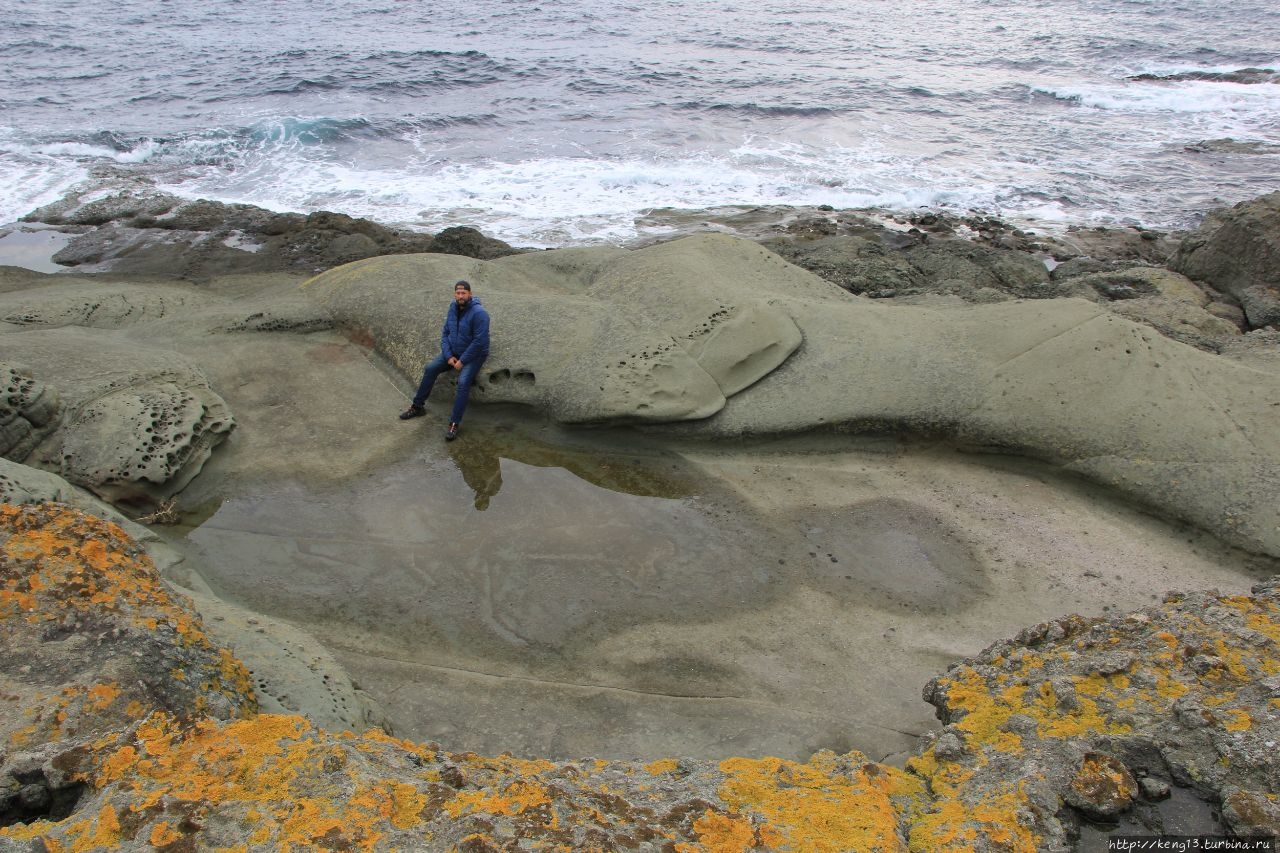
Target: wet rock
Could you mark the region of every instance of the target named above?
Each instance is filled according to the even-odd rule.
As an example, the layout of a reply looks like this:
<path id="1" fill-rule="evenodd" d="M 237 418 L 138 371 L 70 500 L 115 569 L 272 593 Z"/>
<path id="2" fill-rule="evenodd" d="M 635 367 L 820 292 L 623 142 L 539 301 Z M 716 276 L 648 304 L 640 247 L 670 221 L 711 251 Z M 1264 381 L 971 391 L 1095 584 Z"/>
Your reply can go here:
<path id="1" fill-rule="evenodd" d="M 1230 138 L 1205 140 L 1185 146 L 1184 150 L 1191 153 L 1222 154 L 1264 155 L 1280 151 L 1280 145 L 1271 144 L 1259 141 L 1241 141 Z"/>
<path id="2" fill-rule="evenodd" d="M 23 220 L 73 228 L 77 235 L 52 258 L 56 263 L 127 274 L 155 274 L 174 275 L 198 281 L 225 274 L 295 270 L 311 272 L 378 255 L 440 251 L 474 257 L 491 258 L 522 251 L 466 227 L 445 230 L 438 247 L 432 235 L 394 228 L 336 213 L 282 214 L 245 204 L 227 204 L 206 200 L 187 201 L 145 187 L 102 198 L 84 198 L 74 193 L 27 216 Z"/>
<path id="3" fill-rule="evenodd" d="M 1249 67 L 1230 71 L 1219 71 L 1195 70 L 1162 75 L 1150 73 L 1145 73 L 1131 76 L 1125 79 L 1141 82 L 1183 82 L 1190 81 L 1219 82 L 1243 84 L 1263 84 L 1280 82 L 1280 72 L 1267 68 Z"/>

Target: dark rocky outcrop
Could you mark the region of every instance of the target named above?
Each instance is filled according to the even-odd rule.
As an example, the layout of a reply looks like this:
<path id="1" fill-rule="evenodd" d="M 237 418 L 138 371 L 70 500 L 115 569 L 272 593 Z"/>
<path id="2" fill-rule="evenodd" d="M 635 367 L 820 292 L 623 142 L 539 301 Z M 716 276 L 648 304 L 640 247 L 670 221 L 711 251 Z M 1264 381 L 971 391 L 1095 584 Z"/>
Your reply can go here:
<path id="1" fill-rule="evenodd" d="M 277 213 L 253 206 L 202 200 L 190 201 L 146 189 L 86 200 L 73 193 L 24 217 L 24 221 L 59 226 L 79 233 L 52 258 L 58 264 L 80 267 L 109 266 L 113 272 L 124 274 L 160 274 L 198 280 L 222 274 L 292 270 L 314 272 L 364 258 L 390 254 L 440 252 L 490 258 L 522 251 L 466 227 L 448 229 L 439 236 L 384 226 L 365 219 L 324 211 L 309 214 Z"/>
<path id="2" fill-rule="evenodd" d="M 1238 300 L 1251 327 L 1258 328 L 1280 324 L 1280 191 L 1210 213 L 1197 231 L 1184 238 L 1170 264 L 1171 268 L 1195 280 L 1204 282 Z"/>
<path id="3" fill-rule="evenodd" d="M 1163 75 L 1150 73 L 1145 73 L 1131 76 L 1126 79 L 1139 82 L 1185 82 L 1189 81 L 1234 83 L 1239 84 L 1269 84 L 1280 83 L 1280 72 L 1270 68 L 1248 67 L 1231 71 L 1221 71 L 1195 70 Z"/>

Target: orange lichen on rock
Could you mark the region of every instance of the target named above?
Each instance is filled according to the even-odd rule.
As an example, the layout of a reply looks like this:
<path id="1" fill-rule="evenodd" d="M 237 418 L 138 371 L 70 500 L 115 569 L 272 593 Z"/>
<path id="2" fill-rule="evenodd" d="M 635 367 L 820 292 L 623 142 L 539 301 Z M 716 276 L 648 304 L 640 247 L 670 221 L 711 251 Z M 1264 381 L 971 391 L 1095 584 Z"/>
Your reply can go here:
<path id="1" fill-rule="evenodd" d="M 870 763 L 858 753 L 841 756 L 822 751 L 803 764 L 775 758 L 725 760 L 718 765 L 726 777 L 718 793 L 723 802 L 738 813 L 759 816 L 760 824 L 754 834 L 759 846 L 780 850 L 814 851 L 863 850 L 905 850 L 904 817 L 916 807 L 925 790 L 918 779 L 892 767 Z M 704 824 L 725 829 L 723 820 Z"/>

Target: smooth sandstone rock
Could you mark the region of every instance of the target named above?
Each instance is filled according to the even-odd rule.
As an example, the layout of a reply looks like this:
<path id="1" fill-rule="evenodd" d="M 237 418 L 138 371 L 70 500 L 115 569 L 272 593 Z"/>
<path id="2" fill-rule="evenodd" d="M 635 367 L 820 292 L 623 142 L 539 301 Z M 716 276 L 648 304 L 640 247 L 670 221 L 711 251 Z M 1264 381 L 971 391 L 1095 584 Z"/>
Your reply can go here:
<path id="1" fill-rule="evenodd" d="M 438 332 L 453 281 L 469 279 L 494 320 L 493 350 L 477 385 L 477 399 L 535 405 L 562 422 L 662 422 L 707 417 L 722 408 L 726 397 L 742 390 L 776 367 L 800 344 L 800 334 L 785 310 L 760 296 L 789 291 L 773 282 L 783 280 L 809 291 L 836 293 L 835 287 L 799 271 L 757 246 L 746 259 L 740 250 L 751 243 L 709 236 L 629 253 L 614 249 L 576 250 L 551 262 L 552 252 L 512 256 L 490 263 L 453 256 L 424 255 L 377 258 L 333 270 L 312 279 L 303 288 L 331 310 L 339 323 L 368 338 L 411 380 L 427 358 L 438 349 Z"/>
<path id="2" fill-rule="evenodd" d="M 304 288 L 330 306 L 339 322 L 366 335 L 411 378 L 435 347 L 434 335 L 450 281 L 470 277 L 495 318 L 494 353 L 479 384 L 479 399 L 527 403 L 562 421 L 682 422 L 679 432 L 708 437 L 767 435 L 819 428 L 862 431 L 884 429 L 953 437 L 966 445 L 1031 456 L 1086 474 L 1176 518 L 1190 521 L 1248 549 L 1280 555 L 1280 432 L 1273 428 L 1280 376 L 1207 355 L 1082 300 L 1040 300 L 936 309 L 858 300 L 745 240 L 703 234 L 633 252 L 576 250 L 557 261 L 558 252 L 516 256 L 489 263 L 460 258 L 417 256 L 375 259 L 325 273 Z M 1149 286 L 1194 309 L 1195 289 L 1175 274 L 1149 274 Z M 791 324 L 803 333 L 803 347 L 792 346 Z"/>

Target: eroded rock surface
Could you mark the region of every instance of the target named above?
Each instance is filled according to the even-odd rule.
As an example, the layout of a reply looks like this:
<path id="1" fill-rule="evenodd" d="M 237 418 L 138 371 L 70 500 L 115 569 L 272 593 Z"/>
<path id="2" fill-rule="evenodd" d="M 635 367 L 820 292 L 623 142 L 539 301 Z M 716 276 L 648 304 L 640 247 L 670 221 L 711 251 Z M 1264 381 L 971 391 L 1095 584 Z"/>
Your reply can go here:
<path id="1" fill-rule="evenodd" d="M 1280 577 L 1254 588 L 1253 595 L 1171 593 L 1162 604 L 1109 620 L 1072 616 L 1035 626 L 955 666 L 924 689 L 946 727 L 929 735 L 904 771 L 867 761 L 861 754 L 818 753 L 806 762 L 744 758 L 715 762 L 660 758 L 649 762 L 491 758 L 390 738 L 375 729 L 363 735 L 325 731 L 300 716 L 254 714 L 246 672 L 227 652 L 212 648 L 186 605 L 169 597 L 140 551 L 115 527 L 56 505 L 0 508 L 0 674 L 10 712 L 1 717 L 5 819 L 0 843 L 78 849 L 285 847 L 366 850 L 497 850 L 515 848 L 733 850 L 1067 851 L 1084 816 L 1133 821 L 1152 834 L 1164 831 L 1157 803 L 1171 795 L 1200 797 L 1220 808 L 1227 829 L 1240 834 L 1280 834 L 1275 796 L 1280 770 L 1274 743 L 1280 728 Z"/>
<path id="2" fill-rule="evenodd" d="M 553 251 L 486 262 L 443 256 L 378 258 L 330 271 L 304 285 L 349 329 L 371 340 L 412 380 L 433 350 L 449 282 L 469 278 L 494 317 L 494 348 L 478 385 L 476 399 L 530 404 L 560 421 L 683 422 L 681 432 L 708 437 L 768 435 L 823 427 L 852 430 L 887 429 L 953 437 L 966 444 L 1033 456 L 1077 471 L 1252 550 L 1280 555 L 1280 438 L 1273 426 L 1280 395 L 1280 376 L 1254 371 L 1180 344 L 1083 300 L 1037 300 L 933 309 L 858 299 L 743 239 L 703 234 L 629 253 L 614 249 Z M 1195 308 L 1194 289 L 1179 275 L 1125 278 L 1142 282 L 1162 299 Z"/>
<path id="3" fill-rule="evenodd" d="M 11 333 L 0 337 L 0 360 L 10 361 L 20 358 L 30 364 L 30 377 L 58 389 L 62 404 L 60 421 L 32 448 L 33 442 L 16 443 L 8 458 L 45 467 L 113 502 L 163 496 L 181 490 L 198 472 L 213 449 L 234 426 L 234 417 L 195 365 L 170 351 L 138 346 L 104 333 L 68 328 Z"/>
<path id="4" fill-rule="evenodd" d="M 425 356 L 436 348 L 448 288 L 458 279 L 468 279 L 495 320 L 493 352 L 477 382 L 477 399 L 535 405 L 562 422 L 659 422 L 704 418 L 722 409 L 725 399 L 755 382 L 785 360 L 800 345 L 800 332 L 779 299 L 792 288 L 835 295 L 840 291 L 747 242 L 706 236 L 635 251 L 583 249 L 520 255 L 486 263 L 453 256 L 417 255 L 373 259 L 326 272 L 303 287 L 332 311 L 338 323 L 369 339 L 408 377 L 417 378 Z"/>
<path id="5" fill-rule="evenodd" d="M 9 459 L 25 459 L 44 437 L 55 428 L 60 410 L 60 401 L 56 391 L 31 375 L 30 369 L 22 365 L 9 363 L 0 365 L 0 382 L 4 382 L 3 395 L 0 399 L 0 456 Z"/>

